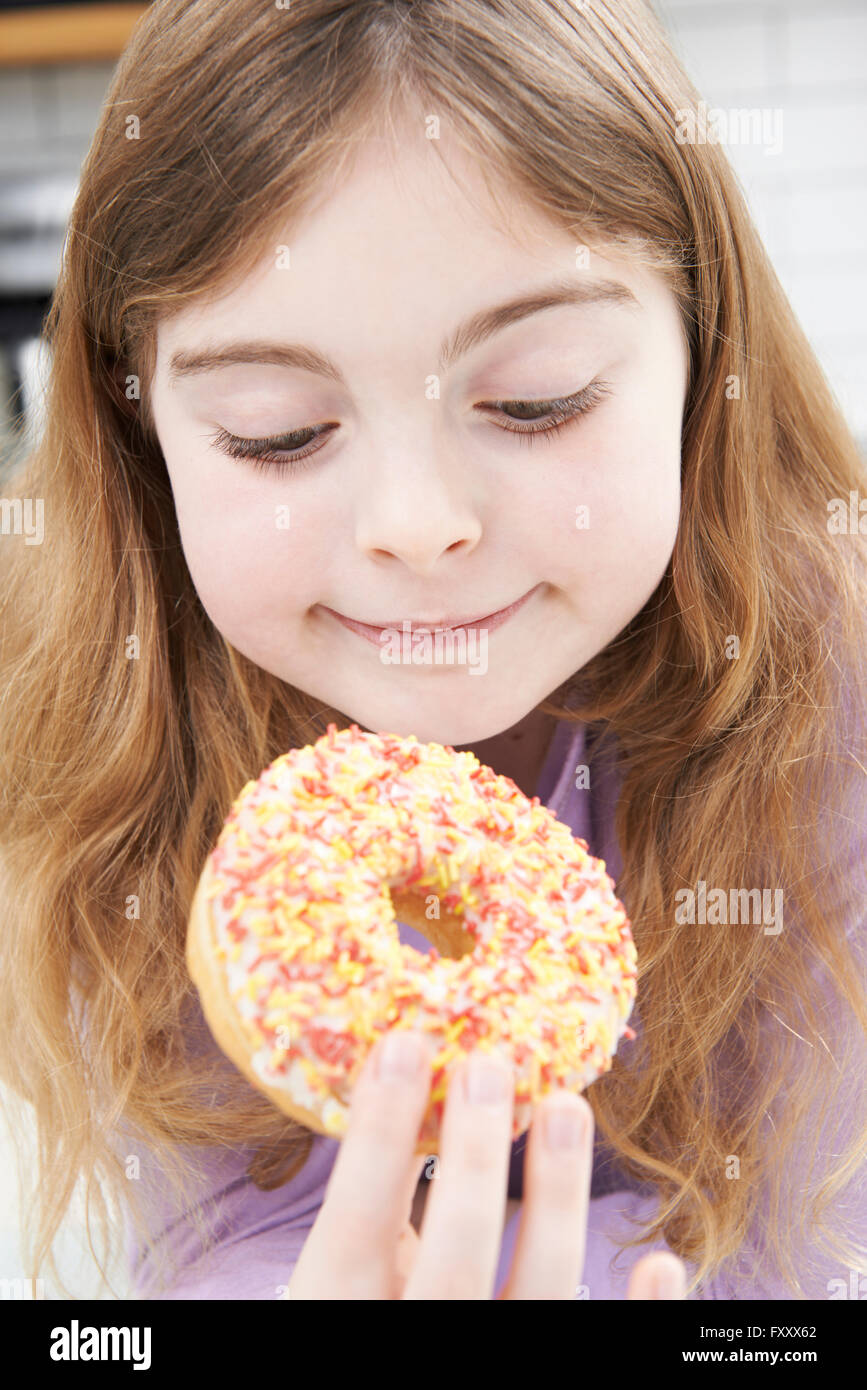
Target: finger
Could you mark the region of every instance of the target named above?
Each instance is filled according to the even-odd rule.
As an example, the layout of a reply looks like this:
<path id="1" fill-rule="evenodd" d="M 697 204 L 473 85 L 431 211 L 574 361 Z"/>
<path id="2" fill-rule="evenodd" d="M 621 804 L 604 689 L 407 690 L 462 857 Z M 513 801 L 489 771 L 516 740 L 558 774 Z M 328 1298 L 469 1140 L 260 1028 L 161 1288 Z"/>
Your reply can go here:
<path id="1" fill-rule="evenodd" d="M 433 1049 L 427 1036 L 397 1027 L 377 1043 L 359 1075 L 351 1097 L 348 1126 L 327 1185 L 324 1201 L 291 1280 L 293 1297 L 362 1298 L 394 1298 L 395 1294 L 397 1242 L 411 1207 L 413 1185 L 419 1171 L 415 1148 L 429 1093 Z M 394 1073 L 383 1069 L 382 1062 L 396 1066 Z"/>
<path id="2" fill-rule="evenodd" d="M 396 1297 L 402 1299 L 406 1284 L 414 1268 L 420 1246 L 419 1237 L 411 1224 L 407 1223 L 398 1240 L 396 1259 L 397 1289 Z"/>
<path id="3" fill-rule="evenodd" d="M 506 1059 L 478 1049 L 455 1072 L 450 1082 L 442 1123 L 439 1174 L 428 1197 L 416 1261 L 404 1293 L 404 1299 L 491 1299 L 502 1237 L 508 1179 L 513 1107 L 513 1068 Z M 484 1081 L 493 1083 L 493 1096 L 485 1098 Z"/>
<path id="4" fill-rule="evenodd" d="M 684 1262 L 672 1252 L 655 1252 L 647 1255 L 637 1262 L 631 1271 L 627 1288 L 626 1300 L 669 1300 L 686 1299 L 687 1274 Z"/>
<path id="5" fill-rule="evenodd" d="M 407 1220 L 398 1240 L 396 1262 L 397 1282 L 395 1298 L 402 1298 L 405 1285 L 414 1267 L 419 1247 L 419 1238 L 413 1222 L 413 1212 L 419 1181 L 430 1156 L 419 1155 L 412 1170 L 412 1178 L 408 1201 Z"/>
<path id="6" fill-rule="evenodd" d="M 501 1298 L 505 1299 L 573 1300 L 584 1266 L 593 1147 L 593 1114 L 588 1102 L 576 1094 L 560 1090 L 545 1096 L 536 1107 L 529 1135 L 524 1169 L 524 1196 L 511 1269 Z"/>

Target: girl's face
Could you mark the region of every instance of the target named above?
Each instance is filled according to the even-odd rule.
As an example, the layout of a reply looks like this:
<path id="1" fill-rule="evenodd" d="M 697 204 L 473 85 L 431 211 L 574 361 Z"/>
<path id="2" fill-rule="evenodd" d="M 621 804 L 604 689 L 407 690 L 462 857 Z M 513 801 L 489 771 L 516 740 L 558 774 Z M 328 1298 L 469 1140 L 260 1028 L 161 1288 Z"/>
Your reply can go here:
<path id="1" fill-rule="evenodd" d="M 202 604 L 226 640 L 255 663 L 371 730 L 458 745 L 489 738 L 514 725 L 615 637 L 655 591 L 672 553 L 679 517 L 681 426 L 688 357 L 674 297 L 659 277 L 592 252 L 586 260 L 575 240 L 510 191 L 504 199 L 516 225 L 508 229 L 476 166 L 456 148 L 444 161 L 414 132 L 397 145 L 364 141 L 352 170 L 292 231 L 233 292 L 164 320 L 159 326 L 151 408 L 173 490 L 185 557 Z M 254 442 L 278 436 L 278 463 L 257 464 L 220 450 L 227 435 Z M 435 630 L 460 619 L 467 629 Z"/>

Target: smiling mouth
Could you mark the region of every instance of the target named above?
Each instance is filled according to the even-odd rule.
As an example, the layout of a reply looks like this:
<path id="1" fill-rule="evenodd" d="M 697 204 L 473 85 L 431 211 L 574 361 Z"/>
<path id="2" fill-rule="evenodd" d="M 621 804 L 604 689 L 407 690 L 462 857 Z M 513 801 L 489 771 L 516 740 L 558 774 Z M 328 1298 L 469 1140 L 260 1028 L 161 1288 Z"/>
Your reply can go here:
<path id="1" fill-rule="evenodd" d="M 542 586 L 536 585 L 512 604 L 481 617 L 466 619 L 442 618 L 430 623 L 409 619 L 398 619 L 388 623 L 378 624 L 365 623 L 351 618 L 325 605 L 319 605 L 344 625 L 369 640 L 381 646 L 382 634 L 387 631 L 403 632 L 405 622 L 410 633 L 421 631 L 434 633 L 459 632 L 483 627 L 489 631 L 507 621 Z"/>

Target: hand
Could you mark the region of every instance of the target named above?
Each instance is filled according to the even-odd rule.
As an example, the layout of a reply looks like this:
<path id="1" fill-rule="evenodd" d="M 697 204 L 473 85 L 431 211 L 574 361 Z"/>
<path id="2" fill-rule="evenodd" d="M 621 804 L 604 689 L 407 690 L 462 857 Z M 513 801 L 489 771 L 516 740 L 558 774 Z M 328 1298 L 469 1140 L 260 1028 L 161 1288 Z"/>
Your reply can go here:
<path id="1" fill-rule="evenodd" d="M 492 1298 L 503 1230 L 510 1155 L 513 1105 L 512 1067 L 506 1062 L 477 1050 L 452 1077 L 443 1114 L 439 1176 L 432 1181 L 420 1238 L 409 1222 L 414 1192 L 425 1158 L 414 1153 L 429 1093 L 433 1044 L 427 1036 L 398 1028 L 379 1041 L 358 1077 L 351 1101 L 348 1128 L 331 1173 L 324 1200 L 294 1270 L 285 1297 L 291 1299 L 479 1300 Z M 560 1089 L 543 1097 L 534 1110 L 525 1160 L 524 1195 L 513 1261 L 501 1298 L 527 1300 L 573 1300 L 583 1270 L 593 1149 L 593 1123 L 591 1107 L 583 1098 Z M 682 1299 L 685 1295 L 686 1269 L 672 1252 L 656 1252 L 639 1259 L 631 1271 L 626 1299 Z M 549 1149 L 545 1143 L 546 1121 L 554 1116 L 585 1121 L 578 1149 Z M 466 1095 L 464 1082 L 477 1061 L 501 1079 L 505 1089 L 501 1099 L 472 1101 Z M 378 1067 L 391 1043 L 408 1067 L 407 1074 L 383 1075 Z M 413 1067 L 412 1042 L 420 1047 L 423 1064 Z"/>

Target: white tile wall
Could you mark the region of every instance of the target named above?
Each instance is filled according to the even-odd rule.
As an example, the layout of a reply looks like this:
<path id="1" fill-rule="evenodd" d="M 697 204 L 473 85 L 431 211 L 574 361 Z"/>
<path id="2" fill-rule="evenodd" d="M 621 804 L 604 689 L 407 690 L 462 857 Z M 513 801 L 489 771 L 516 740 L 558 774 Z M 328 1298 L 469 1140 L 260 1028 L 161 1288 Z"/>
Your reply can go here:
<path id="1" fill-rule="evenodd" d="M 867 12 L 862 4 L 853 0 L 852 4 L 823 6 L 817 14 L 814 6 L 804 10 L 795 9 L 789 23 L 791 38 L 787 76 L 792 88 L 806 90 L 831 83 L 838 87 L 845 83 L 863 92 L 865 77 L 865 55 L 867 51 Z"/>
<path id="2" fill-rule="evenodd" d="M 98 120 L 100 109 L 113 69 L 110 63 L 91 63 L 70 67 L 44 67 L 0 69 L 0 178 L 9 171 L 37 172 L 46 170 L 79 168 Z"/>
<path id="3" fill-rule="evenodd" d="M 0 163 L 4 172 L 14 167 L 15 151 L 20 145 L 33 152 L 38 142 L 38 131 L 35 89 L 32 72 L 27 70 L 11 69 L 0 71 Z"/>
<path id="4" fill-rule="evenodd" d="M 768 156 L 762 147 L 730 144 L 727 148 L 780 279 L 834 389 L 866 456 L 867 446 L 867 174 L 867 5 L 864 0 L 771 0 L 656 0 L 656 5 L 697 88 L 708 105 L 728 110 L 756 107 L 782 110 L 782 152 Z"/>

